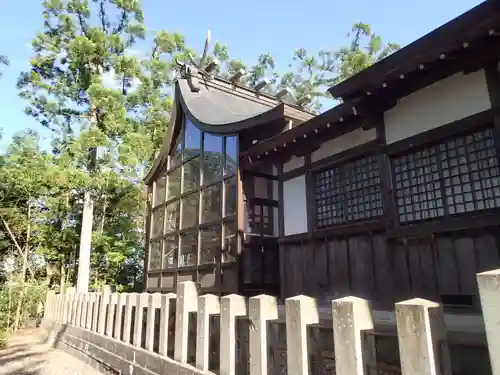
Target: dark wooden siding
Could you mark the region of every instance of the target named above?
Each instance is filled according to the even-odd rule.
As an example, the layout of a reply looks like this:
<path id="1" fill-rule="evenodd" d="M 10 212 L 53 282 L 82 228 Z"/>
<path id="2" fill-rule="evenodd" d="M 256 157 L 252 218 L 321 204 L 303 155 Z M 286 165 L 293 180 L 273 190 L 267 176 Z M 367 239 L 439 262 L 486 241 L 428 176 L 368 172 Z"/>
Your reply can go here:
<path id="1" fill-rule="evenodd" d="M 370 233 L 319 240 L 302 240 L 282 244 L 282 297 L 288 297 L 300 294 L 307 294 L 326 302 L 332 299 L 350 295 L 371 299 L 376 307 L 390 308 L 396 302 L 411 298 L 420 297 L 455 305 L 467 305 L 467 301 L 472 301 L 470 308 L 478 308 L 476 278 L 476 273 L 500 267 L 498 226 L 477 232 L 465 231 L 432 235 L 419 238 L 389 238 L 385 233 Z"/>

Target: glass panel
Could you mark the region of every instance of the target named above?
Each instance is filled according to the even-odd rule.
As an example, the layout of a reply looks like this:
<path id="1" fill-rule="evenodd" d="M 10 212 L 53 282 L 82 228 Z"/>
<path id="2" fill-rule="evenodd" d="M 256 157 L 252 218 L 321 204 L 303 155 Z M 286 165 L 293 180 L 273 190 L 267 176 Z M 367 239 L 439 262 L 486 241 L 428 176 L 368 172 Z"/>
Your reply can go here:
<path id="1" fill-rule="evenodd" d="M 201 150 L 201 131 L 197 127 L 193 125 L 191 121 L 186 118 L 186 129 L 185 138 L 184 155 L 184 159 L 190 158 L 199 154 Z"/>
<path id="2" fill-rule="evenodd" d="M 167 205 L 166 208 L 166 215 L 165 220 L 166 232 L 173 231 L 179 228 L 180 209 L 180 202 L 178 201 L 174 201 L 174 202 Z"/>
<path id="3" fill-rule="evenodd" d="M 198 204 L 199 196 L 198 191 L 182 199 L 182 218 L 181 229 L 183 229 L 196 226 L 198 223 Z"/>
<path id="4" fill-rule="evenodd" d="M 221 219 L 221 195 L 222 195 L 220 182 L 215 184 L 202 190 L 202 222 L 205 223 L 216 221 Z"/>
<path id="5" fill-rule="evenodd" d="M 222 171 L 223 155 L 223 137 L 215 136 L 210 134 L 204 133 L 204 154 L 203 177 L 203 183 L 205 185 L 218 180 L 221 178 Z"/>
<path id="6" fill-rule="evenodd" d="M 237 182 L 236 177 L 232 177 L 225 180 L 225 216 L 230 216 L 236 214 L 237 204 Z"/>
<path id="7" fill-rule="evenodd" d="M 150 245 L 149 264 L 149 270 L 159 270 L 161 267 L 161 251 L 162 241 L 151 241 Z"/>
<path id="8" fill-rule="evenodd" d="M 270 180 L 260 177 L 255 177 L 254 180 L 255 197 L 258 198 L 268 199 L 272 199 L 272 195 L 270 193 Z"/>
<path id="9" fill-rule="evenodd" d="M 192 231 L 194 232 L 190 232 L 184 233 L 181 237 L 181 243 L 179 265 L 180 267 L 191 266 L 196 265 L 196 259 L 198 244 L 198 236 L 196 231 Z"/>
<path id="10" fill-rule="evenodd" d="M 224 235 L 223 252 L 222 262 L 228 262 L 235 261 L 237 254 L 237 242 L 238 244 L 237 227 L 236 222 L 232 221 L 224 224 Z"/>
<path id="11" fill-rule="evenodd" d="M 199 187 L 200 177 L 200 159 L 201 158 L 197 157 L 185 163 L 183 167 L 184 178 L 183 183 L 183 192 L 188 192 L 196 189 Z"/>
<path id="12" fill-rule="evenodd" d="M 161 236 L 163 233 L 164 208 L 165 207 L 160 207 L 154 210 L 153 209 L 152 218 L 152 227 L 151 236 L 154 237 Z"/>
<path id="13" fill-rule="evenodd" d="M 221 245 L 221 224 L 218 224 L 212 227 L 201 229 L 201 236 L 200 259 L 200 264 L 215 263 L 217 255 L 220 251 Z"/>
<path id="14" fill-rule="evenodd" d="M 164 202 L 165 201 L 166 185 L 166 177 L 162 175 L 155 183 L 155 190 L 154 201 L 153 205 L 156 206 Z"/>
<path id="15" fill-rule="evenodd" d="M 180 196 L 181 176 L 181 168 L 177 168 L 169 173 L 168 177 L 167 196 L 167 200 L 168 200 L 179 197 Z"/>
<path id="16" fill-rule="evenodd" d="M 166 237 L 164 241 L 163 269 L 175 267 L 177 255 L 178 245 L 178 237 L 176 233 L 175 235 L 171 235 Z"/>
<path id="17" fill-rule="evenodd" d="M 225 170 L 225 174 L 232 174 L 236 173 L 237 167 L 237 140 L 238 140 L 237 136 L 232 136 L 230 137 L 226 137 L 226 157 Z"/>
<path id="18" fill-rule="evenodd" d="M 176 167 L 180 165 L 182 148 L 182 129 L 180 134 L 177 140 L 177 142 L 174 148 L 171 152 L 170 157 L 170 167 L 171 169 Z"/>

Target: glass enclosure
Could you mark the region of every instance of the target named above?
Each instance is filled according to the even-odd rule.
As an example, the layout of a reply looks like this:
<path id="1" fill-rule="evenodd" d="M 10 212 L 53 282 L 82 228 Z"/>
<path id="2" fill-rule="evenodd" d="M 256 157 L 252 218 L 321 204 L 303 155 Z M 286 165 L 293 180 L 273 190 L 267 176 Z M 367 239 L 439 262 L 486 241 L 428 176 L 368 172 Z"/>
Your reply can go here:
<path id="1" fill-rule="evenodd" d="M 237 250 L 237 192 L 238 186 L 236 177 L 238 157 L 238 136 L 219 136 L 202 132 L 189 120 L 185 118 L 181 131 L 176 142 L 176 146 L 169 156 L 167 166 L 154 183 L 151 217 L 149 249 L 149 271 L 192 267 L 200 265 L 234 261 Z"/>

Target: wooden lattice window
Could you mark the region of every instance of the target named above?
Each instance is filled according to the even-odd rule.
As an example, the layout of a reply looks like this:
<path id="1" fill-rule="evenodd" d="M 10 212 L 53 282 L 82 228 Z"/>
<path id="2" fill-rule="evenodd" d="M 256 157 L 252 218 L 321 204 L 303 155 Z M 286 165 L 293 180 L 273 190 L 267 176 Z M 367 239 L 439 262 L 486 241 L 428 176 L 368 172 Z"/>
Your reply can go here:
<path id="1" fill-rule="evenodd" d="M 383 214 L 378 158 L 373 155 L 328 168 L 317 173 L 315 177 L 316 224 L 319 229 L 330 226 L 374 218 Z"/>
<path id="2" fill-rule="evenodd" d="M 500 207 L 500 173 L 493 135 L 493 129 L 489 128 L 465 135 L 462 135 L 410 153 L 392 158 L 392 166 L 397 207 L 400 222 L 405 223 L 470 212 Z"/>

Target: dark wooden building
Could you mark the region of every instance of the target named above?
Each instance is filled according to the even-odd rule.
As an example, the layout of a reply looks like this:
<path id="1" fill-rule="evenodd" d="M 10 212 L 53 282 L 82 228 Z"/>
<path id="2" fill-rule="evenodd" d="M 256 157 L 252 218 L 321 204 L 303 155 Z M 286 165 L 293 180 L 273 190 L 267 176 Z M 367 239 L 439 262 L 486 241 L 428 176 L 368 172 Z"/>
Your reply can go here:
<path id="1" fill-rule="evenodd" d="M 147 291 L 174 291 L 178 282 L 192 280 L 197 281 L 204 292 L 219 293 L 279 293 L 278 208 L 278 183 L 277 168 L 272 164 L 262 165 L 258 168 L 242 169 L 240 165 L 241 155 L 256 144 L 301 124 L 314 116 L 295 105 L 287 104 L 276 98 L 240 85 L 234 80 L 225 80 L 185 64 L 175 87 L 175 102 L 168 133 L 163 146 L 146 180 L 149 187 L 149 199 L 150 213 L 147 227 L 149 254 L 147 264 Z"/>
<path id="2" fill-rule="evenodd" d="M 177 82 L 173 120 L 163 148 L 147 179 L 151 198 L 147 290 L 171 291 L 180 280 L 196 280 L 206 292 L 274 293 L 283 298 L 304 293 L 325 302 L 348 294 L 371 299 L 378 309 L 393 309 L 394 302 L 418 296 L 441 302 L 448 308 L 475 312 L 479 309 L 475 273 L 500 266 L 500 70 L 500 1 L 485 2 L 328 91 L 343 103 L 315 117 L 293 105 L 221 79 L 185 69 L 183 78 Z"/>

